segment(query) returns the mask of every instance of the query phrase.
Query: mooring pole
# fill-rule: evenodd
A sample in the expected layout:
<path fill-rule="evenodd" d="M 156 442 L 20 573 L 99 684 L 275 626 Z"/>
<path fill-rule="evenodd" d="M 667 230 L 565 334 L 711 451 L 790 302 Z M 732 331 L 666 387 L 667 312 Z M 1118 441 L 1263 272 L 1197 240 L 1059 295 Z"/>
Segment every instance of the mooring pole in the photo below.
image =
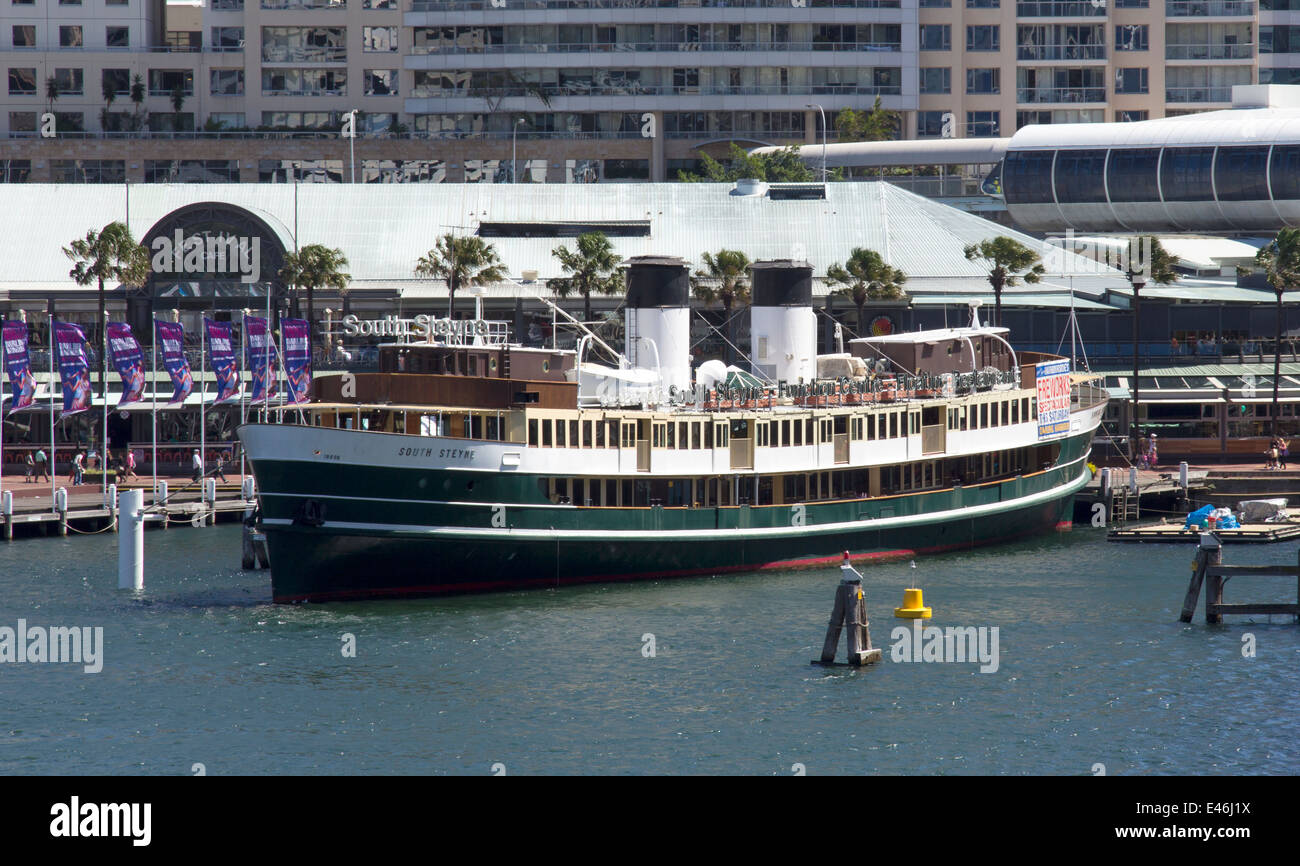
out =
<path fill-rule="evenodd" d="M 847 630 L 847 647 L 848 663 L 855 666 L 862 666 L 879 661 L 883 655 L 881 650 L 872 648 L 861 575 L 850 565 L 847 550 L 841 565 L 842 579 L 838 587 L 822 653 L 818 664 L 833 664 L 841 630 Z"/>
<path fill-rule="evenodd" d="M 119 534 L 119 589 L 143 590 L 144 542 L 144 491 L 140 487 L 121 491 L 118 500 L 118 518 L 121 523 Z"/>

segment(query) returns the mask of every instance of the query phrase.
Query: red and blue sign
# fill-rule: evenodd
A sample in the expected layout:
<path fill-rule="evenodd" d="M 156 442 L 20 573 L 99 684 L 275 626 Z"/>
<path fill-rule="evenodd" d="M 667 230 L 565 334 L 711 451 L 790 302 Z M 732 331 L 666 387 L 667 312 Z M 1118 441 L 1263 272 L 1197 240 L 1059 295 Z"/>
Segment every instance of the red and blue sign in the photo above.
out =
<path fill-rule="evenodd" d="M 108 322 L 107 333 L 110 355 L 122 381 L 122 393 L 118 404 L 119 408 L 138 402 L 142 399 L 146 381 L 143 366 L 143 354 L 140 346 L 127 323 Z"/>
<path fill-rule="evenodd" d="M 245 316 L 245 328 L 247 336 L 247 358 L 252 380 L 250 400 L 254 402 L 267 399 L 274 394 L 276 386 L 274 381 L 276 367 L 278 360 L 275 344 L 269 332 L 267 320 L 259 317 Z"/>
<path fill-rule="evenodd" d="M 13 400 L 9 413 L 31 408 L 34 404 L 36 382 L 32 373 L 28 345 L 28 330 L 25 321 L 4 321 L 2 335 L 4 360 L 10 383 Z"/>
<path fill-rule="evenodd" d="M 184 329 L 179 323 L 157 321 L 155 322 L 163 363 L 174 385 L 174 393 L 168 405 L 179 405 L 193 392 L 193 383 L 190 368 L 184 353 Z"/>
<path fill-rule="evenodd" d="M 63 414 L 74 414 L 89 409 L 91 402 L 92 392 L 85 349 L 86 338 L 82 329 L 77 324 L 55 321 L 54 332 L 63 397 Z"/>
<path fill-rule="evenodd" d="M 210 362 L 217 382 L 218 392 L 215 402 L 220 403 L 237 396 L 240 389 L 238 362 L 233 347 L 231 323 L 214 321 L 205 317 L 204 321 L 207 332 Z"/>

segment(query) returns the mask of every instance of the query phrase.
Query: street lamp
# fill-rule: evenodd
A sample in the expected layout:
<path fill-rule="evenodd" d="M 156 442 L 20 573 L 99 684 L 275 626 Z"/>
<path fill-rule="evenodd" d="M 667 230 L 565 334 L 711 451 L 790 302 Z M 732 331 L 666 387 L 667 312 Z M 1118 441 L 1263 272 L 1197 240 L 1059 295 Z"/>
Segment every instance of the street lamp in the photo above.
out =
<path fill-rule="evenodd" d="M 827 183 L 828 176 L 827 171 L 827 126 L 825 113 L 822 105 L 815 103 L 805 104 L 806 109 L 816 107 L 819 111 L 821 115 L 823 139 L 822 156 L 822 181 L 824 185 Z"/>
<path fill-rule="evenodd" d="M 1146 283 L 1146 276 L 1141 271 L 1130 271 L 1127 275 L 1133 289 L 1132 315 L 1133 319 L 1132 333 L 1133 349 L 1133 376 L 1131 389 L 1133 398 L 1130 439 L 1130 458 L 1136 460 L 1140 440 L 1139 425 L 1139 384 L 1138 380 L 1139 364 L 1139 330 L 1140 308 L 1140 292 Z"/>
<path fill-rule="evenodd" d="M 516 119 L 512 127 L 512 183 L 517 183 L 517 130 L 519 125 L 525 123 L 525 118 L 520 117 Z"/>

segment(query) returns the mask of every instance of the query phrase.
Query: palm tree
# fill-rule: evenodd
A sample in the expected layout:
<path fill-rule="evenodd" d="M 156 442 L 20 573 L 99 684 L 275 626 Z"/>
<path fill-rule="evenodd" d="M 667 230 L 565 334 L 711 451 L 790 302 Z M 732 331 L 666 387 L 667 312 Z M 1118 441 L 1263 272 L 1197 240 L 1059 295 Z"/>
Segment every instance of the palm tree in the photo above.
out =
<path fill-rule="evenodd" d="M 134 106 L 133 116 L 131 125 L 137 130 L 143 128 L 142 107 L 146 97 L 146 90 L 143 78 L 140 74 L 135 74 L 130 85 L 129 97 Z"/>
<path fill-rule="evenodd" d="M 343 270 L 348 266 L 348 261 L 341 250 L 318 244 L 309 244 L 294 252 L 286 253 L 283 265 L 279 272 L 279 278 L 289 285 L 306 289 L 307 319 L 310 331 L 314 326 L 314 290 L 319 287 L 331 286 L 340 292 L 346 292 L 352 276 Z"/>
<path fill-rule="evenodd" d="M 1282 228 L 1271 242 L 1257 253 L 1256 262 L 1263 268 L 1266 279 L 1273 288 L 1276 296 L 1276 317 L 1275 355 L 1271 417 L 1271 435 L 1278 436 L 1280 363 L 1283 328 L 1283 292 L 1300 287 L 1300 229 Z"/>
<path fill-rule="evenodd" d="M 997 236 L 990 239 L 966 246 L 964 250 L 965 257 L 969 260 L 981 259 L 989 269 L 988 281 L 993 288 L 995 296 L 995 325 L 1001 326 L 1001 295 L 1004 287 L 1014 287 L 1022 280 L 1028 284 L 1038 283 L 1045 271 L 1036 252 L 1008 236 Z"/>
<path fill-rule="evenodd" d="M 137 243 L 124 223 L 115 221 L 105 225 L 101 231 L 89 230 L 84 238 L 74 240 L 63 252 L 75 263 L 68 275 L 78 284 L 84 286 L 97 282 L 98 294 L 98 313 L 96 321 L 97 344 L 100 357 L 100 390 L 104 419 L 103 467 L 107 468 L 107 400 L 106 396 L 107 368 L 106 301 L 105 284 L 109 279 L 124 286 L 138 287 L 144 284 L 150 271 L 150 258 L 147 248 Z M 106 485 L 106 472 L 101 475 Z"/>
<path fill-rule="evenodd" d="M 880 254 L 873 250 L 862 248 L 853 248 L 845 265 L 833 264 L 827 269 L 826 280 L 830 285 L 842 286 L 831 293 L 850 297 L 857 310 L 857 326 L 860 336 L 867 336 L 864 320 L 864 306 L 870 301 L 903 299 L 907 297 L 902 287 L 908 276 L 902 271 L 889 265 Z"/>
<path fill-rule="evenodd" d="M 694 296 L 703 303 L 710 304 L 720 301 L 723 306 L 727 345 L 725 351 L 728 364 L 734 363 L 734 329 L 731 311 L 735 304 L 747 305 L 750 301 L 750 285 L 746 278 L 752 262 L 743 252 L 721 249 L 716 255 L 706 252 L 702 255 L 703 268 L 696 271 L 691 281 Z"/>
<path fill-rule="evenodd" d="M 612 244 L 603 232 L 595 231 L 581 234 L 577 237 L 575 251 L 562 245 L 552 250 L 552 255 L 559 260 L 561 268 L 569 276 L 547 280 L 547 284 L 558 297 L 564 298 L 575 292 L 581 295 L 584 301 L 583 322 L 592 321 L 591 296 L 593 292 L 608 295 L 616 294 L 622 290 L 622 276 L 616 269 L 621 257 L 613 253 Z"/>
<path fill-rule="evenodd" d="M 1139 404 L 1139 342 L 1140 290 L 1149 281 L 1161 284 L 1169 284 L 1178 280 L 1179 276 L 1174 269 L 1174 258 L 1154 236 L 1141 236 L 1131 240 L 1126 269 L 1126 275 L 1133 289 L 1132 317 L 1133 321 L 1132 333 L 1133 351 L 1132 408 L 1130 430 L 1130 454 L 1136 456 L 1140 439 L 1138 410 Z M 1145 256 L 1137 255 L 1143 247 L 1147 248 Z M 1134 267 L 1142 261 L 1142 268 Z"/>
<path fill-rule="evenodd" d="M 461 286 L 470 287 L 499 282 L 506 278 L 506 272 L 493 245 L 476 236 L 457 237 L 451 232 L 437 239 L 436 246 L 418 260 L 415 270 L 416 276 L 445 280 L 449 289 L 448 318 L 454 315 L 454 294 Z"/>

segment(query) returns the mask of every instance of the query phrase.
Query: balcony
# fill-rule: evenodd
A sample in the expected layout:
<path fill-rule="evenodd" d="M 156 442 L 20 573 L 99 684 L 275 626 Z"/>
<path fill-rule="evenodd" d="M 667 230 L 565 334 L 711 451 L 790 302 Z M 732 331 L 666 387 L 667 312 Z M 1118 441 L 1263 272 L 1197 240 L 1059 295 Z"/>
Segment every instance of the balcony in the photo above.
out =
<path fill-rule="evenodd" d="M 1166 89 L 1166 101 L 1170 103 L 1231 103 L 1231 86 L 1223 87 L 1216 87 L 1202 86 L 1200 87 L 1170 87 Z"/>
<path fill-rule="evenodd" d="M 1256 4 L 1254 0 L 1166 0 L 1166 16 L 1171 17 L 1194 17 L 1198 18 L 1213 17 L 1254 17 Z"/>
<path fill-rule="evenodd" d="M 1050 61 L 1063 60 L 1067 61 L 1096 60 L 1106 60 L 1105 46 L 1088 44 L 1081 45 L 1059 44 L 1047 44 L 1045 45 L 1019 45 L 1017 51 L 1017 59 L 1023 61 Z"/>
<path fill-rule="evenodd" d="M 291 46 L 269 45 L 263 44 L 262 61 L 268 63 L 279 63 L 308 61 L 321 62 L 347 62 L 347 47 L 299 46 Z"/>
<path fill-rule="evenodd" d="M 628 82 L 620 84 L 593 84 L 586 82 L 569 83 L 531 87 L 520 86 L 498 87 L 473 87 L 462 90 L 434 90 L 418 87 L 412 91 L 411 98 L 422 99 L 495 99 L 513 97 L 530 97 L 544 95 L 548 98 L 567 97 L 717 95 L 752 96 L 793 95 L 841 95 L 892 96 L 901 95 L 901 85 L 884 85 L 880 86 L 847 84 L 797 85 L 712 85 L 690 86 L 644 84 L 640 82 Z"/>
<path fill-rule="evenodd" d="M 842 53 L 877 52 L 901 52 L 901 43 L 836 43 L 815 41 L 778 43 L 767 42 L 643 42 L 541 43 L 442 45 L 415 46 L 409 56 L 477 54 L 567 54 L 630 52 L 719 52 L 752 51 L 824 51 Z"/>
<path fill-rule="evenodd" d="M 1025 18 L 1048 17 L 1105 17 L 1107 12 L 1107 4 L 1103 3 L 1099 5 L 1095 4 L 1089 0 L 1065 0 L 1065 2 L 1052 2 L 1045 0 L 1045 2 L 1017 2 L 1016 7 L 1017 17 Z"/>
<path fill-rule="evenodd" d="M 509 9 L 542 10 L 638 9 L 711 8 L 768 8 L 791 9 L 791 0 L 509 0 Z M 492 0 L 410 0 L 409 12 L 499 11 L 500 7 L 493 4 Z M 901 0 L 806 0 L 807 8 L 897 9 L 901 7 Z"/>
<path fill-rule="evenodd" d="M 1195 44 L 1173 45 L 1166 45 L 1166 60 L 1249 60 L 1255 58 L 1255 43 L 1245 44 Z"/>
<path fill-rule="evenodd" d="M 1074 88 L 1017 88 L 1017 102 L 1021 104 L 1095 103 L 1104 103 L 1106 99 L 1106 87 L 1078 87 Z"/>

